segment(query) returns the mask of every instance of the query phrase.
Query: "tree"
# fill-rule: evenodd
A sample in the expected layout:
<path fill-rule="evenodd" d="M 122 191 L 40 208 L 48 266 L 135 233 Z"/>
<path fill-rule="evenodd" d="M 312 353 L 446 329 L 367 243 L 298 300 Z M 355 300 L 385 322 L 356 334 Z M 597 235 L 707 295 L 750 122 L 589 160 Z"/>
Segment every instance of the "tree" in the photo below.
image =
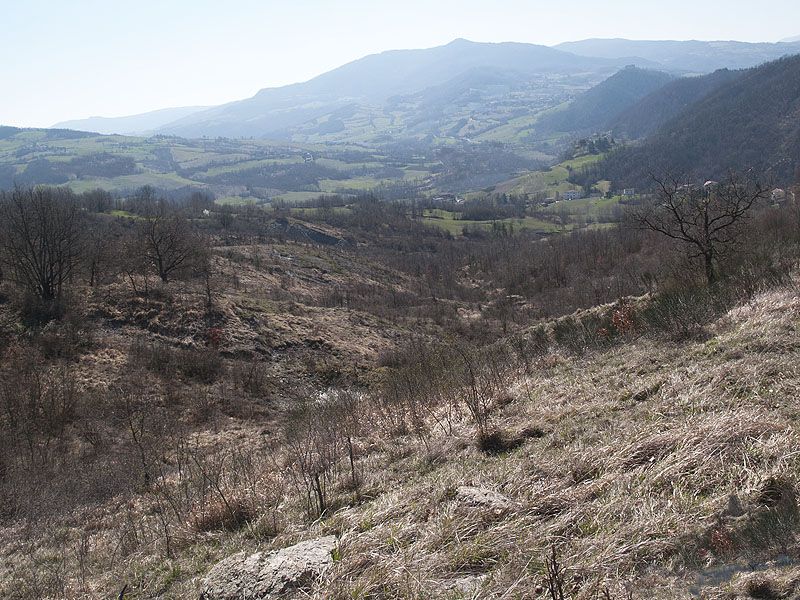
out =
<path fill-rule="evenodd" d="M 693 184 L 691 180 L 683 181 L 669 174 L 660 179 L 650 173 L 656 185 L 656 204 L 634 210 L 633 218 L 641 227 L 654 231 L 681 242 L 687 247 L 689 258 L 702 260 L 707 282 L 712 284 L 717 278 L 716 264 L 720 258 L 734 247 L 739 238 L 742 224 L 757 201 L 766 198 L 768 190 L 752 178 L 749 173 L 744 177 L 732 172 L 724 183 L 710 182 L 700 185 Z"/>
<path fill-rule="evenodd" d="M 206 255 L 200 236 L 191 229 L 185 217 L 162 201 L 152 207 L 145 218 L 139 222 L 139 231 L 141 250 L 146 260 L 156 271 L 163 282 L 168 282 L 169 278 L 181 272 L 192 270 L 195 260 Z"/>
<path fill-rule="evenodd" d="M 61 307 L 65 285 L 78 262 L 81 233 L 80 213 L 74 194 L 68 190 L 44 186 L 28 187 L 17 187 L 10 192 L 3 192 L 0 196 L 0 259 L 4 265 L 8 278 L 41 301 L 48 312 L 58 312 Z"/>

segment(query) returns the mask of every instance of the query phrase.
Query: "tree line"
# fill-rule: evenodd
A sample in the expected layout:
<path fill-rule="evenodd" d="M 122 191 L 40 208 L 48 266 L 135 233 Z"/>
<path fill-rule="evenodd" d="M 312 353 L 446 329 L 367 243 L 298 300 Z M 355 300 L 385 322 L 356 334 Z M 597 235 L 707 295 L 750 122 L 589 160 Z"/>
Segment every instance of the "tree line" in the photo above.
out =
<path fill-rule="evenodd" d="M 143 197 L 136 197 L 138 216 L 125 219 L 88 211 L 81 205 L 83 199 L 104 208 L 108 199 L 101 193 L 80 198 L 68 189 L 44 186 L 20 187 L 0 193 L 0 281 L 7 280 L 15 287 L 28 314 L 45 319 L 60 315 L 64 310 L 70 286 L 80 280 L 92 288 L 109 276 L 123 274 L 137 290 L 137 284 L 146 290 L 149 277 L 153 276 L 166 283 L 176 278 L 202 275 L 208 264 L 207 239 L 192 226 L 185 209 L 169 203 L 146 190 Z"/>

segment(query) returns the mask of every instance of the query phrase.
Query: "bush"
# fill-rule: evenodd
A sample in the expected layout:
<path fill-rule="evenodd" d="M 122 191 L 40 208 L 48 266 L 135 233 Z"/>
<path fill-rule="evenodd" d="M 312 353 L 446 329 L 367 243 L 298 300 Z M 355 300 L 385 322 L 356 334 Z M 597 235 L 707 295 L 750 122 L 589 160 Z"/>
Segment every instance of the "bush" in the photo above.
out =
<path fill-rule="evenodd" d="M 534 360 L 547 353 L 550 346 L 550 342 L 546 327 L 540 325 L 531 328 L 526 332 L 513 335 L 509 338 L 509 342 L 514 353 L 519 363 L 529 370 Z"/>
<path fill-rule="evenodd" d="M 219 498 L 209 502 L 201 508 L 197 508 L 190 514 L 189 521 L 194 530 L 200 532 L 206 532 L 220 530 L 234 531 L 256 518 L 256 512 L 250 503 L 240 498 L 232 498 L 225 501 Z"/>
<path fill-rule="evenodd" d="M 519 447 L 525 440 L 521 437 L 509 437 L 507 433 L 500 430 L 492 426 L 486 431 L 478 433 L 477 440 L 477 445 L 480 450 L 487 454 L 500 454 Z"/>
<path fill-rule="evenodd" d="M 693 289 L 662 292 L 653 297 L 643 312 L 643 320 L 649 330 L 666 334 L 672 339 L 681 340 L 700 338 L 705 335 L 705 326 L 714 318 L 715 313 L 712 307 L 709 294 L 706 289 Z"/>
<path fill-rule="evenodd" d="M 150 371 L 165 377 L 181 376 L 205 383 L 213 383 L 224 373 L 225 369 L 218 351 L 212 348 L 176 348 L 160 342 L 149 342 L 139 339 L 132 343 L 129 349 L 129 360 L 133 365 L 143 367 Z"/>
<path fill-rule="evenodd" d="M 571 316 L 564 317 L 555 322 L 552 331 L 554 341 L 572 353 L 581 354 L 591 348 L 601 346 L 605 340 L 601 330 L 608 329 L 604 318 L 595 312 L 587 312 L 579 317 Z"/>
<path fill-rule="evenodd" d="M 49 359 L 60 358 L 70 360 L 76 359 L 81 351 L 89 347 L 93 340 L 92 332 L 89 326 L 73 313 L 70 313 L 62 322 L 52 321 L 42 328 L 31 340 L 40 350 L 45 358 Z"/>

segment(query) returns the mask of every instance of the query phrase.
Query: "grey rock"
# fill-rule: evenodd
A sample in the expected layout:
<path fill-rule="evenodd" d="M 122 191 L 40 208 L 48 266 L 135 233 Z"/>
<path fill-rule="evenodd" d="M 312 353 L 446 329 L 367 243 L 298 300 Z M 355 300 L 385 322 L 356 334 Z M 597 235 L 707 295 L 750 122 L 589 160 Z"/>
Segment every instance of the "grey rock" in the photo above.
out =
<path fill-rule="evenodd" d="M 456 489 L 456 498 L 464 505 L 483 509 L 498 515 L 502 514 L 514 507 L 513 502 L 506 497 L 499 493 L 489 489 L 467 486 L 462 486 Z"/>
<path fill-rule="evenodd" d="M 253 554 L 242 552 L 231 556 L 214 566 L 202 582 L 202 600 L 260 600 L 278 597 L 308 585 L 317 576 L 333 563 L 332 553 L 338 541 L 335 536 L 327 536 L 307 541 L 269 553 L 260 552 Z"/>

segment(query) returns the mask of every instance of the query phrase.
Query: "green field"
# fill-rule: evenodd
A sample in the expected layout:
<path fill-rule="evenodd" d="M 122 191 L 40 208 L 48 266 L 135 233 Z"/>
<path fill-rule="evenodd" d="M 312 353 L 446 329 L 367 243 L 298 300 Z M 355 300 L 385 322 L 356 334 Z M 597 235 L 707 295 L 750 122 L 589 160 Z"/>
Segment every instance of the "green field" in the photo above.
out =
<path fill-rule="evenodd" d="M 495 106 L 480 119 L 463 112 L 448 115 L 441 125 L 444 134 L 409 151 L 401 146 L 397 151 L 368 144 L 384 133 L 401 133 L 407 113 L 401 106 L 387 114 L 363 108 L 344 116 L 350 137 L 344 143 L 331 143 L 329 134 L 312 133 L 312 129 L 326 126 L 330 116 L 309 123 L 307 136 L 296 136 L 292 142 L 253 140 L 154 138 L 86 134 L 53 130 L 21 130 L 0 140 L 0 188 L 9 187 L 30 177 L 44 177 L 48 184 L 61 184 L 79 193 L 98 188 L 127 195 L 146 184 L 165 191 L 199 189 L 213 193 L 219 205 L 260 205 L 268 207 L 280 202 L 290 205 L 308 202 L 327 195 L 393 190 L 392 198 L 409 198 L 416 194 L 432 198 L 441 194 L 456 194 L 465 200 L 483 202 L 489 195 L 530 196 L 554 196 L 576 187 L 567 180 L 571 170 L 580 169 L 600 159 L 601 155 L 580 156 L 542 171 L 524 171 L 524 165 L 547 158 L 538 149 L 521 146 L 508 153 L 510 158 L 522 167 L 508 167 L 494 156 L 495 144 L 467 143 L 451 134 L 494 140 L 516 139 L 536 123 L 538 112 L 513 117 L 519 107 Z M 566 226 L 566 215 L 586 224 L 598 221 L 600 216 L 609 214 L 619 199 L 586 198 L 567 202 L 562 201 L 542 211 L 531 210 L 525 219 L 464 220 L 459 213 L 434 212 L 423 215 L 420 220 L 458 235 L 465 226 L 487 228 L 499 225 L 545 233 Z M 471 191 L 457 186 L 494 161 L 498 168 L 523 173 L 506 181 Z M 353 128 L 362 130 L 364 145 L 354 145 Z M 325 144 L 308 143 L 325 137 Z"/>
<path fill-rule="evenodd" d="M 252 197 L 255 201 L 273 198 L 289 202 L 303 201 L 340 190 L 367 190 L 397 182 L 423 180 L 431 174 L 425 167 L 432 162 L 430 156 L 399 160 L 376 151 L 351 144 L 317 145 L 300 142 L 283 143 L 257 140 L 192 140 L 160 137 L 148 138 L 74 133 L 55 130 L 21 130 L 0 140 L 0 188 L 10 188 L 16 183 L 26 184 L 41 182 L 67 186 L 78 193 L 97 188 L 126 193 L 145 185 L 167 190 L 196 187 L 211 191 L 224 203 L 241 203 L 240 197 Z M 96 165 L 109 157 L 133 161 L 122 170 L 106 172 Z M 390 176 L 386 176 L 387 163 L 393 165 Z M 341 173 L 342 177 L 330 177 L 331 170 Z"/>
<path fill-rule="evenodd" d="M 335 194 L 329 194 L 324 192 L 304 191 L 293 192 L 293 191 L 269 197 L 269 202 L 283 202 L 287 204 L 291 204 L 313 200 L 329 195 L 337 195 Z"/>
<path fill-rule="evenodd" d="M 246 197 L 234 196 L 227 196 L 215 199 L 216 204 L 224 206 L 238 206 L 253 205 L 264 200 L 250 196 Z"/>
<path fill-rule="evenodd" d="M 484 220 L 477 220 L 461 219 L 462 213 L 438 209 L 423 211 L 423 215 L 418 220 L 426 224 L 444 229 L 453 235 L 461 235 L 465 227 L 470 228 L 475 227 L 488 230 L 498 226 L 505 226 L 508 230 L 520 231 L 524 229 L 544 233 L 551 233 L 561 230 L 557 225 L 531 217 Z"/>

